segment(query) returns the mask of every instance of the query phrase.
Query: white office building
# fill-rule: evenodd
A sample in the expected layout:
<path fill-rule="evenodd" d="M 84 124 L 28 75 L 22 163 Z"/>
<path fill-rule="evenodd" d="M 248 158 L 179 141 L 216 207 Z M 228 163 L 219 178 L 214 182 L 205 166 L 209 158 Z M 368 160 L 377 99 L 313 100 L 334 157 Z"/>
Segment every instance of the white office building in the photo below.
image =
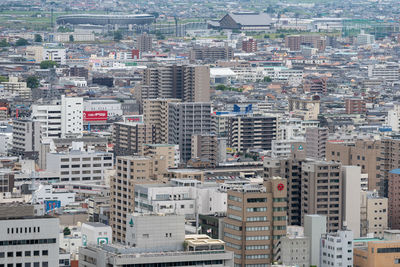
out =
<path fill-rule="evenodd" d="M 304 235 L 310 238 L 310 265 L 315 266 L 319 266 L 320 262 L 320 252 L 321 236 L 326 233 L 327 221 L 327 217 L 322 215 L 313 214 L 311 215 L 305 215 L 304 220 Z"/>
<path fill-rule="evenodd" d="M 321 257 L 319 266 L 324 267 L 340 266 L 345 267 L 353 267 L 353 232 L 349 230 L 341 230 L 334 234 L 328 234 L 324 235 L 321 239 Z"/>
<path fill-rule="evenodd" d="M 32 203 L 34 204 L 39 203 L 37 204 L 42 204 L 46 201 L 60 201 L 60 205 L 65 206 L 75 202 L 75 193 L 71 192 L 57 192 L 56 193 L 51 184 L 39 184 L 37 189 L 34 191 L 33 196 Z"/>
<path fill-rule="evenodd" d="M 98 245 L 111 244 L 112 242 L 112 231 L 111 226 L 103 224 L 104 223 L 94 222 L 87 222 L 82 224 L 81 230 L 82 238 L 82 244 L 83 246 L 94 245 Z"/>
<path fill-rule="evenodd" d="M 188 217 L 193 218 L 196 213 L 203 214 L 213 214 L 222 212 L 226 212 L 227 194 L 219 190 L 219 185 L 216 183 L 201 183 L 200 181 L 189 179 L 171 179 L 170 184 L 149 184 L 135 185 L 135 201 L 139 204 L 135 205 L 135 212 L 146 213 L 164 213 L 184 215 Z"/>
<path fill-rule="evenodd" d="M 29 266 L 34 267 L 48 267 L 59 266 L 59 248 L 58 244 L 59 238 L 59 218 L 43 217 L 22 217 L 18 219 L 6 218 L 0 218 L 0 243 L 2 244 L 0 247 L 0 266 L 14 266 L 25 267 Z"/>
<path fill-rule="evenodd" d="M 73 142 L 73 151 L 62 153 L 47 153 L 47 170 L 57 172 L 59 173 L 61 182 L 73 182 L 77 181 L 87 183 L 99 183 L 104 180 L 107 170 L 113 169 L 113 153 L 103 152 L 84 151 L 82 148 L 83 144 L 81 142 L 77 145 Z M 76 146 L 80 145 L 81 145 L 80 149 Z"/>
<path fill-rule="evenodd" d="M 106 100 L 85 100 L 84 103 L 84 111 L 107 111 L 109 117 L 118 116 L 122 116 L 123 114 L 122 105 L 120 101 L 110 99 L 110 100 L 104 99 Z"/>
<path fill-rule="evenodd" d="M 65 65 L 66 63 L 66 50 L 62 45 L 56 44 L 46 44 L 43 48 L 43 54 L 42 52 L 43 58 L 43 60 L 49 60 L 54 61 L 61 65 Z"/>
<path fill-rule="evenodd" d="M 71 136 L 78 137 L 82 135 L 83 127 L 83 98 L 77 97 L 65 97 L 64 94 L 61 98 L 61 136 L 62 138 Z"/>
<path fill-rule="evenodd" d="M 361 204 L 361 166 L 342 166 L 343 182 L 343 215 L 343 219 L 347 224 L 347 228 L 352 231 L 355 238 L 360 238 L 361 222 L 361 210 L 360 212 Z"/>

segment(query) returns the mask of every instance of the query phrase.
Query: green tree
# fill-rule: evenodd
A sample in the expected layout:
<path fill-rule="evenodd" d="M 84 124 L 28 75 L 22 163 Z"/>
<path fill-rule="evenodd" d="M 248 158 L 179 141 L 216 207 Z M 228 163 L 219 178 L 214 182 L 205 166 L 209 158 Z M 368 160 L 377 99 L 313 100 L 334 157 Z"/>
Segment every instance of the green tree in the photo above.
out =
<path fill-rule="evenodd" d="M 39 34 L 35 34 L 34 37 L 34 41 L 40 43 L 44 40 L 43 39 L 41 35 Z"/>
<path fill-rule="evenodd" d="M 225 85 L 220 84 L 216 86 L 216 90 L 224 91 L 228 89 Z"/>
<path fill-rule="evenodd" d="M 283 33 L 279 35 L 279 38 L 284 38 L 285 37 L 285 33 L 284 35 Z"/>
<path fill-rule="evenodd" d="M 8 82 L 8 77 L 4 76 L 0 76 L 0 83 L 3 82 Z"/>
<path fill-rule="evenodd" d="M 28 41 L 27 40 L 23 38 L 19 38 L 16 42 L 16 46 L 24 46 L 28 45 Z"/>
<path fill-rule="evenodd" d="M 64 237 L 65 236 L 71 235 L 71 230 L 67 227 L 66 226 L 63 230 Z"/>
<path fill-rule="evenodd" d="M 40 64 L 40 68 L 42 69 L 46 69 L 53 68 L 55 66 L 57 66 L 57 63 L 51 60 L 44 60 L 46 61 L 42 61 Z"/>
<path fill-rule="evenodd" d="M 37 88 L 38 88 L 40 83 L 39 84 L 39 79 L 35 76 L 29 76 L 26 81 L 27 82 L 27 86 L 32 89 Z"/>
<path fill-rule="evenodd" d="M 0 47 L 8 47 L 9 45 L 9 43 L 5 40 L 7 39 L 1 39 L 0 43 Z"/>
<path fill-rule="evenodd" d="M 114 34 L 114 41 L 119 42 L 121 41 L 123 37 L 121 31 L 115 31 Z"/>
<path fill-rule="evenodd" d="M 69 42 L 74 42 L 74 36 L 73 35 L 69 35 Z"/>
<path fill-rule="evenodd" d="M 263 81 L 266 82 L 271 82 L 272 81 L 270 77 L 269 76 L 265 76 L 267 77 L 264 77 Z"/>

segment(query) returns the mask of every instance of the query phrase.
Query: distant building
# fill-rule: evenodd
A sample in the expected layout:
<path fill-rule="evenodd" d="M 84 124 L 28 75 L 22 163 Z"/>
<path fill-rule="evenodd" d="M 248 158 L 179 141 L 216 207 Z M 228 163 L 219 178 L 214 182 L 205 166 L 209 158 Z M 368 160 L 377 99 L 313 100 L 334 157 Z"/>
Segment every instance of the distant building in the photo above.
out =
<path fill-rule="evenodd" d="M 310 252 L 310 266 L 319 266 L 320 262 L 321 254 L 320 256 L 321 236 L 327 233 L 327 220 L 326 216 L 313 214 L 308 214 L 310 215 L 305 215 L 304 222 L 304 235 L 310 238 L 310 245 L 311 243 L 309 254 Z"/>
<path fill-rule="evenodd" d="M 223 47 L 196 47 L 191 49 L 190 52 L 189 58 L 193 61 L 198 60 L 209 61 L 226 60 L 231 60 L 233 57 L 233 49 L 226 45 Z"/>
<path fill-rule="evenodd" d="M 294 117 L 296 117 L 300 118 L 304 120 L 318 120 L 318 116 L 320 112 L 320 101 L 315 99 L 306 99 L 294 98 L 290 98 L 289 101 L 289 105 L 288 110 L 290 114 Z"/>
<path fill-rule="evenodd" d="M 217 163 L 218 149 L 218 142 L 217 135 L 213 134 L 195 134 L 192 136 L 191 145 L 191 159 L 197 159 L 208 162 L 211 166 L 215 167 Z"/>
<path fill-rule="evenodd" d="M 32 159 L 37 161 L 39 158 L 40 145 L 41 131 L 41 122 L 27 119 L 21 119 L 19 120 L 13 120 L 13 146 L 11 152 L 12 155 L 24 157 L 22 158 L 26 159 Z"/>
<path fill-rule="evenodd" d="M 276 250 L 280 252 L 275 256 L 275 261 L 280 262 L 284 265 L 287 266 L 310 267 L 310 237 L 307 237 L 303 234 L 299 234 L 293 235 L 288 233 L 288 235 L 284 237 L 281 237 L 277 245 Z"/>
<path fill-rule="evenodd" d="M 144 33 L 140 35 L 136 38 L 136 48 L 141 52 L 147 52 L 152 51 L 152 37 L 148 35 L 146 34 L 148 33 Z"/>
<path fill-rule="evenodd" d="M 380 266 L 394 267 L 398 266 L 399 262 L 400 254 L 400 240 L 398 238 L 386 240 L 380 240 L 374 239 L 369 241 L 368 239 L 357 241 L 356 239 L 354 242 L 354 266 L 361 267 L 382 267 Z"/>
<path fill-rule="evenodd" d="M 327 93 L 327 78 L 325 77 L 307 77 L 304 79 L 304 83 L 303 86 L 304 92 L 316 94 L 323 94 Z"/>
<path fill-rule="evenodd" d="M 3 87 L 4 92 L 7 93 L 11 94 L 13 96 L 18 96 L 22 98 L 28 99 L 31 98 L 31 89 L 27 87 L 27 83 L 25 82 L 20 82 L 18 78 L 19 77 L 9 76 L 9 81 L 5 82 L 0 82 Z"/>
<path fill-rule="evenodd" d="M 285 47 L 289 48 L 290 51 L 300 51 L 301 49 L 301 36 L 299 35 L 290 35 L 285 37 Z"/>
<path fill-rule="evenodd" d="M 224 29 L 233 29 L 251 31 L 262 31 L 269 30 L 273 25 L 272 19 L 269 15 L 265 13 L 251 12 L 232 12 L 234 13 L 229 13 L 224 16 L 221 20 L 217 22 L 213 21 L 209 23 L 209 27 L 213 28 Z"/>
<path fill-rule="evenodd" d="M 365 114 L 367 110 L 366 107 L 366 101 L 360 98 L 348 98 L 345 100 L 345 104 L 346 114 Z"/>
<path fill-rule="evenodd" d="M 361 205 L 360 209 L 361 213 L 361 236 L 366 236 L 370 234 L 374 234 L 374 236 L 379 238 L 383 237 L 384 230 L 388 229 L 388 199 L 380 196 L 376 191 L 369 191 L 367 192 L 361 192 Z"/>
<path fill-rule="evenodd" d="M 400 229 L 400 193 L 399 189 L 400 183 L 400 169 L 395 169 L 389 172 L 388 189 L 388 197 L 389 225 L 390 229 Z"/>
<path fill-rule="evenodd" d="M 325 159 L 326 149 L 326 143 L 328 138 L 329 132 L 328 128 L 318 127 L 310 127 L 306 129 L 305 137 L 306 141 L 306 154 L 308 158 L 320 159 L 321 160 Z"/>
<path fill-rule="evenodd" d="M 257 50 L 257 40 L 255 40 L 251 38 L 252 39 L 242 41 L 242 50 L 245 52 L 249 53 L 256 52 Z"/>

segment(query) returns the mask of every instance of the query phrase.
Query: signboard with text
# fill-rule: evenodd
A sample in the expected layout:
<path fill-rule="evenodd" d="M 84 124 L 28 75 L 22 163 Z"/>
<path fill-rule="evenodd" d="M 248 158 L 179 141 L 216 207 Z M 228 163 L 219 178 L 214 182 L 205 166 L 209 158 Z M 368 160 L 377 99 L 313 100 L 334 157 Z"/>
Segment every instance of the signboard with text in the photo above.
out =
<path fill-rule="evenodd" d="M 108 116 L 108 112 L 106 111 L 83 111 L 83 120 L 86 121 L 107 121 Z"/>

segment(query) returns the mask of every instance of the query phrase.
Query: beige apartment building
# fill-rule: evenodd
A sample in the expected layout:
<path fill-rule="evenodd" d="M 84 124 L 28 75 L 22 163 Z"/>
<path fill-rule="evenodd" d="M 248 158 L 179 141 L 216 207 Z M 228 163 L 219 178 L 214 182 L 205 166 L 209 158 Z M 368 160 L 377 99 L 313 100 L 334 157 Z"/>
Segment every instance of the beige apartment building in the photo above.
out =
<path fill-rule="evenodd" d="M 113 129 L 112 134 L 114 149 L 114 154 L 117 156 L 124 156 L 137 154 L 141 152 L 143 148 L 143 144 L 151 144 L 156 142 L 156 129 L 154 125 L 139 123 L 122 122 L 118 122 L 113 124 Z"/>
<path fill-rule="evenodd" d="M 320 112 L 320 101 L 318 100 L 308 99 L 293 98 L 289 99 L 289 104 L 288 108 L 289 113 L 296 117 L 302 118 L 304 120 L 318 120 L 318 116 Z"/>
<path fill-rule="evenodd" d="M 340 163 L 317 161 L 313 161 L 309 162 L 304 162 L 302 165 L 301 201 L 302 226 L 304 224 L 304 216 L 307 214 L 314 214 L 325 215 L 327 218 L 327 232 L 335 232 L 342 229 L 342 218 L 343 214 L 342 203 L 342 191 L 343 185 L 341 167 Z"/>
<path fill-rule="evenodd" d="M 1 84 L 3 87 L 5 92 L 7 92 L 13 95 L 16 95 L 21 97 L 22 98 L 26 98 L 26 99 L 31 97 L 31 89 L 27 87 L 27 83 L 25 82 L 20 82 L 18 78 L 19 77 L 11 76 L 10 76 L 8 82 L 2 82 Z"/>
<path fill-rule="evenodd" d="M 213 134 L 196 134 L 192 135 L 191 144 L 191 160 L 197 159 L 209 163 L 210 167 L 215 167 L 217 163 L 218 149 L 218 142 L 217 135 Z"/>
<path fill-rule="evenodd" d="M 178 167 L 179 161 L 179 156 L 178 147 L 177 145 L 169 144 L 163 144 L 159 143 L 161 144 L 143 144 L 142 149 L 142 153 L 140 153 L 144 156 L 154 156 L 156 155 L 165 158 L 167 166 L 167 168 L 174 168 Z"/>
<path fill-rule="evenodd" d="M 361 236 L 366 236 L 371 233 L 376 237 L 383 238 L 384 230 L 388 230 L 388 199 L 380 196 L 376 191 L 370 191 L 368 192 L 361 192 L 361 207 L 360 211 L 361 215 Z"/>
<path fill-rule="evenodd" d="M 160 182 L 163 176 L 162 175 L 166 170 L 166 161 L 158 156 L 151 157 L 141 156 L 122 156 L 116 158 L 116 175 L 112 179 L 110 184 L 111 192 L 111 205 L 110 222 L 113 232 L 113 240 L 117 242 L 124 243 L 126 238 L 126 225 L 127 215 L 134 212 L 135 203 L 134 202 L 134 188 L 135 184 L 140 184 L 156 182 Z"/>
<path fill-rule="evenodd" d="M 381 145 L 380 141 L 374 140 L 358 140 L 351 142 L 345 142 L 336 140 L 332 140 L 327 142 L 326 147 L 326 161 L 334 161 L 342 163 L 342 165 L 355 165 L 361 167 L 361 172 L 368 174 L 368 191 L 378 190 L 381 194 L 383 192 L 383 188 L 381 186 L 379 174 L 379 163 L 377 160 L 380 156 L 380 149 Z"/>
<path fill-rule="evenodd" d="M 281 237 L 286 236 L 286 225 L 287 195 L 286 180 L 279 177 L 274 177 L 263 183 L 263 185 L 253 184 L 241 185 L 228 190 L 227 212 L 227 216 L 224 220 L 224 232 L 223 234 L 227 249 L 234 252 L 234 260 L 235 266 L 258 266 L 270 264 L 273 260 L 274 252 L 274 247 L 278 242 Z"/>
<path fill-rule="evenodd" d="M 155 129 L 156 135 L 155 143 L 160 144 L 168 144 L 168 120 L 169 122 L 168 115 L 168 109 L 169 103 L 180 102 L 180 99 L 145 99 L 143 102 L 143 110 L 144 122 L 149 125 L 154 125 Z"/>

